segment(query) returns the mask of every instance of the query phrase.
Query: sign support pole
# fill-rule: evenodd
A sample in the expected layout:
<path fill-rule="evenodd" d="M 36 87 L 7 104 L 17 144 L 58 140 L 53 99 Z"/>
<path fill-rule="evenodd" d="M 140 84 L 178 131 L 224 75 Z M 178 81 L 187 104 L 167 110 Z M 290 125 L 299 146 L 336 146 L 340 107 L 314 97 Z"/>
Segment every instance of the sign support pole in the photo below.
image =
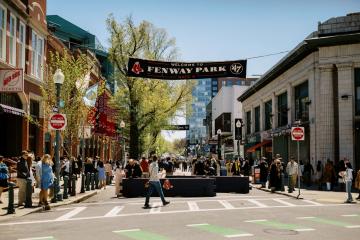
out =
<path fill-rule="evenodd" d="M 300 152 L 299 147 L 299 139 L 297 142 L 297 151 L 298 167 L 298 194 L 297 198 L 298 200 L 301 193 L 300 186 L 301 188 L 300 184 L 301 186 L 300 181 L 300 170 L 301 172 L 300 165 L 300 155 L 299 150 Z"/>

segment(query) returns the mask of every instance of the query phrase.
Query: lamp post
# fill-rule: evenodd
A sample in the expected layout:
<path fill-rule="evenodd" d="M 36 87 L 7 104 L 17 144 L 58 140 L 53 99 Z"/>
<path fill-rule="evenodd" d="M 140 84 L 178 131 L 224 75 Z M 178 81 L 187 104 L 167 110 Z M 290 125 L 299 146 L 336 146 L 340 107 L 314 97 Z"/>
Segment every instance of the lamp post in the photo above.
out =
<path fill-rule="evenodd" d="M 121 134 L 122 144 L 121 142 L 122 146 L 122 162 L 125 167 L 126 162 L 125 161 L 125 140 L 124 136 L 125 122 L 122 120 L 120 123 Z"/>
<path fill-rule="evenodd" d="M 60 194 L 60 183 L 59 185 L 60 179 L 60 145 L 60 130 L 56 130 L 55 147 L 55 175 L 57 180 L 55 182 L 55 190 L 54 195 L 53 202 L 60 201 L 62 201 L 62 194 Z M 62 73 L 61 69 L 57 69 L 53 77 L 54 82 L 56 86 L 56 101 L 58 110 L 59 112 L 60 106 L 60 90 L 65 78 L 63 73 Z"/>
<path fill-rule="evenodd" d="M 221 133 L 222 133 L 221 129 L 219 129 L 217 130 L 218 146 L 218 160 L 221 160 L 222 159 L 221 148 Z"/>

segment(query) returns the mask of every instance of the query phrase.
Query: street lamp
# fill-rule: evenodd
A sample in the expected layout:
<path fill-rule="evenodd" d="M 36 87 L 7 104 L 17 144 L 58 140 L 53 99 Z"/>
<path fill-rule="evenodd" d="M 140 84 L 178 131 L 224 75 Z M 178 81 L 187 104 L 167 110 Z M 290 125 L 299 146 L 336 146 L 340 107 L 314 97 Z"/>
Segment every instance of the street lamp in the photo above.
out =
<path fill-rule="evenodd" d="M 125 159 L 125 140 L 124 136 L 125 122 L 122 120 L 120 123 L 120 127 L 122 135 L 121 137 L 122 139 L 122 162 L 124 166 L 126 164 Z"/>
<path fill-rule="evenodd" d="M 60 179 L 60 151 L 59 153 L 60 147 L 59 148 L 60 142 L 60 130 L 56 130 L 55 147 L 55 167 L 56 171 L 55 172 L 56 179 L 55 184 L 55 189 L 54 196 L 51 202 L 62 201 L 62 194 L 60 194 L 60 183 L 59 185 Z M 59 112 L 60 106 L 60 90 L 65 78 L 63 73 L 62 73 L 61 69 L 57 69 L 54 75 L 53 76 L 53 80 L 56 86 L 56 98 L 57 108 Z"/>
<path fill-rule="evenodd" d="M 221 129 L 219 129 L 217 130 L 218 146 L 218 160 L 221 160 L 222 159 L 221 150 L 221 133 L 222 133 Z"/>

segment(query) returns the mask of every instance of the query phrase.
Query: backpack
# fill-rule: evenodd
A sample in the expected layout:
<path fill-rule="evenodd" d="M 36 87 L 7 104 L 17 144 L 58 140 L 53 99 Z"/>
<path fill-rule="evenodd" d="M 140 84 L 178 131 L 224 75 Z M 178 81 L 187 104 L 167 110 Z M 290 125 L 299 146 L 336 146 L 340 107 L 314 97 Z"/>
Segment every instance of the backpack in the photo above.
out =
<path fill-rule="evenodd" d="M 7 168 L 6 164 L 2 163 L 0 165 L 0 180 L 3 180 L 8 178 L 8 166 Z"/>

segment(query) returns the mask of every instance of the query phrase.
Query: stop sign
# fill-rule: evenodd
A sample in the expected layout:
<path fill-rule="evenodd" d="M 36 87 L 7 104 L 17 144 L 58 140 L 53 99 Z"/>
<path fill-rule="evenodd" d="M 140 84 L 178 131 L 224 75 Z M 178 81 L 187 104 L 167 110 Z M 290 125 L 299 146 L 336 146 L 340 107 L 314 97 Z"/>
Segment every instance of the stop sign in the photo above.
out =
<path fill-rule="evenodd" d="M 55 130 L 64 130 L 66 126 L 67 120 L 66 121 L 66 116 L 65 114 L 61 114 L 55 113 L 50 115 L 49 125 L 50 129 Z"/>
<path fill-rule="evenodd" d="M 292 140 L 298 141 L 302 141 L 306 138 L 305 137 L 304 127 L 293 127 L 292 126 L 291 131 Z"/>

